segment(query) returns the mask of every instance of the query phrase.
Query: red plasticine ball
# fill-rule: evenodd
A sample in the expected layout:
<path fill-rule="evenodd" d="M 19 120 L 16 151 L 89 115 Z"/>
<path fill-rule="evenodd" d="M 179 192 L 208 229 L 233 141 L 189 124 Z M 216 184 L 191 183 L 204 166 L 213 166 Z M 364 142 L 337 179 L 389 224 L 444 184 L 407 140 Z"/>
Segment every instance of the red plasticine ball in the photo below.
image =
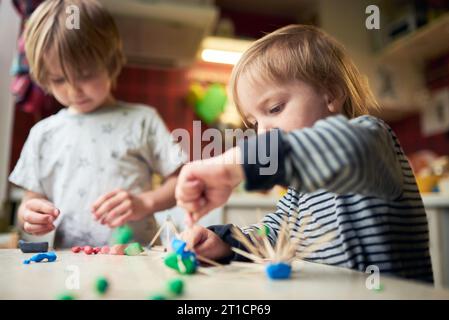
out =
<path fill-rule="evenodd" d="M 94 249 L 93 248 L 89 246 L 85 246 L 83 250 L 84 250 L 85 253 L 89 255 L 93 253 Z"/>
<path fill-rule="evenodd" d="M 108 246 L 104 246 L 102 247 L 100 252 L 103 254 L 108 254 L 109 252 L 109 248 Z"/>
<path fill-rule="evenodd" d="M 100 252 L 101 248 L 99 247 L 95 247 L 94 249 L 93 247 L 93 252 L 94 254 L 98 254 Z"/>
<path fill-rule="evenodd" d="M 80 252 L 82 248 L 78 246 L 74 246 L 76 247 L 72 247 L 71 250 L 73 253 L 79 253 Z"/>

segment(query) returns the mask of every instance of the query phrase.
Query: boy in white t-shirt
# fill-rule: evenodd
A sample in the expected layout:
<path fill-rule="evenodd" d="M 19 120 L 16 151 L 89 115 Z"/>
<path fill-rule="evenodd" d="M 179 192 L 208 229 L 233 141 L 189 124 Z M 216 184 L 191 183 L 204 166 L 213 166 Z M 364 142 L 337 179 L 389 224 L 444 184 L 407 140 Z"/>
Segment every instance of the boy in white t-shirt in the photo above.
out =
<path fill-rule="evenodd" d="M 152 107 L 116 101 L 110 92 L 124 63 L 120 37 L 113 20 L 106 10 L 95 0 L 49 1 L 40 5 L 29 19 L 25 30 L 26 52 L 33 78 L 67 108 L 35 125 L 30 133 L 18 162 L 10 177 L 11 182 L 25 189 L 26 193 L 18 212 L 19 223 L 25 232 L 36 235 L 44 235 L 56 229 L 55 247 L 66 247 L 85 244 L 100 246 L 109 243 L 112 228 L 126 223 L 134 229 L 135 240 L 144 243 L 150 241 L 156 230 L 155 212 L 167 209 L 175 205 L 174 190 L 178 171 L 186 159 L 181 149 L 173 140 L 159 115 Z M 80 29 L 66 28 L 66 6 L 76 5 L 80 10 Z M 163 184 L 155 190 L 151 190 L 151 173 L 158 173 L 165 178 Z"/>

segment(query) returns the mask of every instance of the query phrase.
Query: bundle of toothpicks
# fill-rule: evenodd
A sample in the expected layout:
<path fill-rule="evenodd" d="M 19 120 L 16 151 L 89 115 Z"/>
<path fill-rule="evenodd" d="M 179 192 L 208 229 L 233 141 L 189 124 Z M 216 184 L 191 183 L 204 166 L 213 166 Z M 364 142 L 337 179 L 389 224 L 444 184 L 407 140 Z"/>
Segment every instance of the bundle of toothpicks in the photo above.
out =
<path fill-rule="evenodd" d="M 270 242 L 268 236 L 270 229 L 265 225 L 259 225 L 256 231 L 254 228 L 245 235 L 239 227 L 232 226 L 232 236 L 243 245 L 249 251 L 245 251 L 235 247 L 230 248 L 236 253 L 256 263 L 264 264 L 271 263 L 281 263 L 290 264 L 294 260 L 302 260 L 304 259 L 330 241 L 335 238 L 335 232 L 329 232 L 315 239 L 313 243 L 308 246 L 302 243 L 299 237 L 303 235 L 307 227 L 311 221 L 311 213 L 304 215 L 297 231 L 297 237 L 293 238 L 290 235 L 290 226 L 297 224 L 299 215 L 298 213 L 289 217 L 285 216 L 282 221 L 274 247 Z"/>

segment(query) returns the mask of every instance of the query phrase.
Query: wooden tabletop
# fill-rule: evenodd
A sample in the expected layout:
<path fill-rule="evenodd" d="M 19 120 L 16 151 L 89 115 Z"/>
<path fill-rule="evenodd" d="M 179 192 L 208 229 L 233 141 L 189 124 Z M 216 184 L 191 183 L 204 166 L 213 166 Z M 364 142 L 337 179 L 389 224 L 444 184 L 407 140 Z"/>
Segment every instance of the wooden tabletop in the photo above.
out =
<path fill-rule="evenodd" d="M 180 275 L 163 265 L 163 253 L 148 251 L 139 256 L 89 255 L 82 253 L 75 254 L 69 251 L 57 251 L 57 260 L 53 262 L 22 264 L 33 254 L 23 254 L 20 250 L 2 249 L 0 253 L 0 299 L 56 299 L 58 295 L 68 291 L 66 284 L 73 285 L 78 273 L 80 289 L 71 291 L 80 299 L 145 299 L 154 294 L 163 293 L 168 280 L 180 276 L 185 282 L 185 293 L 179 299 L 360 299 L 449 299 L 449 291 L 434 288 L 428 285 L 381 276 L 382 291 L 368 290 L 365 285 L 368 274 L 345 269 L 301 261 L 294 262 L 292 279 L 279 281 L 269 280 L 264 273 L 263 266 L 249 263 L 235 263 L 223 267 L 201 268 L 203 272 L 192 275 Z M 110 289 L 105 296 L 99 297 L 93 288 L 96 279 L 101 276 L 106 277 L 110 283 Z"/>

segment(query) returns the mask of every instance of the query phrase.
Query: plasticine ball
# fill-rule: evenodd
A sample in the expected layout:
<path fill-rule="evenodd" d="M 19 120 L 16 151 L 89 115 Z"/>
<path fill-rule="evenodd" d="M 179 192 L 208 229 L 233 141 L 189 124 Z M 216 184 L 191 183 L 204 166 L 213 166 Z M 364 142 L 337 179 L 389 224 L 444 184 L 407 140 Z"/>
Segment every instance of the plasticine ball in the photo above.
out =
<path fill-rule="evenodd" d="M 121 226 L 115 229 L 113 233 L 114 244 L 125 244 L 129 242 L 132 238 L 133 236 L 133 232 L 131 228 L 129 226 L 125 225 L 123 226 Z"/>
<path fill-rule="evenodd" d="M 95 284 L 95 289 L 99 295 L 104 295 L 108 289 L 109 285 L 109 284 L 108 280 L 104 277 L 100 277 L 96 279 Z"/>
<path fill-rule="evenodd" d="M 167 283 L 167 287 L 168 291 L 176 295 L 180 295 L 183 293 L 184 289 L 184 282 L 180 279 L 176 278 L 176 279 L 169 280 Z"/>
<path fill-rule="evenodd" d="M 213 84 L 208 88 L 203 97 L 196 105 L 195 111 L 199 118 L 207 124 L 211 124 L 216 121 L 223 112 L 226 103 L 227 97 L 225 88 L 219 84 Z"/>
<path fill-rule="evenodd" d="M 290 278 L 291 274 L 291 266 L 288 264 L 280 262 L 281 263 L 271 263 L 266 266 L 266 272 L 267 276 L 271 279 L 277 280 L 278 279 L 286 279 Z"/>

